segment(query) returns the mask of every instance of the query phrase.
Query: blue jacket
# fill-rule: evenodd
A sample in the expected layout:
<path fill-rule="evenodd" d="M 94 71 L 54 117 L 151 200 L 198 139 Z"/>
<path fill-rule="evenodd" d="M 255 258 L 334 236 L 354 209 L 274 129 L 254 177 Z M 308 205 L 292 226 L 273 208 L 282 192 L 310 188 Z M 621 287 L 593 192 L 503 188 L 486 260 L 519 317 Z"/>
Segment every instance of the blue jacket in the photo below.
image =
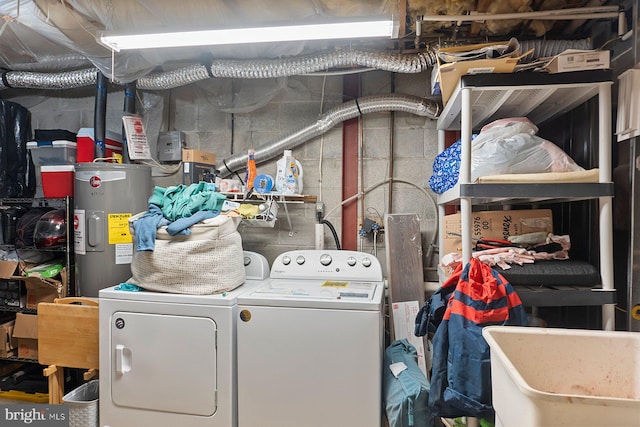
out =
<path fill-rule="evenodd" d="M 433 415 L 449 418 L 455 418 L 465 416 L 490 419 L 494 416 L 491 393 L 490 348 L 482 336 L 482 327 L 489 325 L 510 325 L 527 326 L 526 313 L 519 298 L 510 284 L 499 273 L 473 257 L 464 269 L 460 268 L 453 274 L 460 277 L 455 287 L 446 288 L 450 294 L 441 322 L 437 326 L 433 339 L 433 360 L 430 385 L 429 407 Z M 429 328 L 425 326 L 422 330 L 426 332 Z"/>

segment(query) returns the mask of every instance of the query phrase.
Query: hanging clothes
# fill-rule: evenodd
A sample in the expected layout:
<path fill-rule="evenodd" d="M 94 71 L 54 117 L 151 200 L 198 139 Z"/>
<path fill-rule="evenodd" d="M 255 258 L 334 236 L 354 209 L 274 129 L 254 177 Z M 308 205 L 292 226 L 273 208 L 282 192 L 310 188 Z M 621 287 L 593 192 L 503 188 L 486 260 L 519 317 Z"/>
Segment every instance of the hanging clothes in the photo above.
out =
<path fill-rule="evenodd" d="M 527 326 L 527 316 L 520 299 L 509 282 L 495 270 L 473 257 L 463 269 L 461 264 L 451 277 L 443 286 L 423 307 L 416 318 L 416 335 L 420 336 L 434 330 L 433 343 L 433 362 L 430 385 L 429 407 L 433 415 L 448 418 L 455 418 L 465 416 L 488 419 L 494 418 L 491 396 L 490 349 L 482 335 L 482 327 L 490 325 L 508 325 Z M 446 309 L 442 311 L 442 303 L 446 298 Z"/>

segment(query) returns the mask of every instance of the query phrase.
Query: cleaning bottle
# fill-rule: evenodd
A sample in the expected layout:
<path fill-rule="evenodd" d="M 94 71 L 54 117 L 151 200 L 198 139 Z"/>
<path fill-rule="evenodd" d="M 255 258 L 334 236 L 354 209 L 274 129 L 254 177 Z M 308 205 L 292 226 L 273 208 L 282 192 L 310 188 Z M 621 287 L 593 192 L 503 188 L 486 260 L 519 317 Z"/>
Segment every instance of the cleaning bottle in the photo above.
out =
<path fill-rule="evenodd" d="M 303 190 L 303 171 L 300 162 L 293 157 L 291 150 L 284 150 L 283 156 L 277 163 L 277 169 L 275 187 L 277 192 L 285 194 L 301 194 Z"/>
<path fill-rule="evenodd" d="M 246 189 L 251 191 L 254 187 L 254 181 L 257 175 L 257 171 L 255 159 L 255 149 L 248 149 L 248 157 L 246 171 Z"/>

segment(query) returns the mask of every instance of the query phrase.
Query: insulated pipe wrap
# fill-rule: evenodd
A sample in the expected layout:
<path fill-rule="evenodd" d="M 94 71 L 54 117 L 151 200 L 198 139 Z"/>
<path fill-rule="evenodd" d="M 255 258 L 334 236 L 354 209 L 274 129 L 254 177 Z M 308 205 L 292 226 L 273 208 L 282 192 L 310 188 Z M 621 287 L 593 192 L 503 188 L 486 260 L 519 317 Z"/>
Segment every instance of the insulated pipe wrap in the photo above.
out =
<path fill-rule="evenodd" d="M 399 111 L 436 119 L 441 111 L 441 103 L 409 95 L 386 95 L 359 98 L 345 103 L 330 110 L 319 118 L 315 123 L 297 130 L 286 136 L 259 146 L 255 150 L 255 161 L 259 163 L 280 156 L 285 149 L 290 149 L 326 132 L 340 123 L 365 114 L 387 111 Z M 245 167 L 248 155 L 240 153 L 227 158 L 223 162 L 225 169 L 221 170 L 222 176 L 226 176 Z"/>

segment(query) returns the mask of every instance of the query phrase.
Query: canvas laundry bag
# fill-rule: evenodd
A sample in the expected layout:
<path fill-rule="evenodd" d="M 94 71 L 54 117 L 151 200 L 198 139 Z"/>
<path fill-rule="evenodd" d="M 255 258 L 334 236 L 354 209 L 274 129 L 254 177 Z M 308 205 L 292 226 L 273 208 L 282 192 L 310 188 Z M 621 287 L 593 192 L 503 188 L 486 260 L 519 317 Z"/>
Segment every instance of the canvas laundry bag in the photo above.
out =
<path fill-rule="evenodd" d="M 157 228 L 154 251 L 134 251 L 131 267 L 132 278 L 128 281 L 148 290 L 164 292 L 190 294 L 211 294 L 231 291 L 245 282 L 244 258 L 241 237 L 236 228 L 242 218 L 219 215 L 194 224 L 190 228 L 191 234 L 171 236 L 166 230 L 166 226 Z M 129 227 L 135 243 L 135 232 L 133 224 L 144 212 L 129 218 Z"/>

